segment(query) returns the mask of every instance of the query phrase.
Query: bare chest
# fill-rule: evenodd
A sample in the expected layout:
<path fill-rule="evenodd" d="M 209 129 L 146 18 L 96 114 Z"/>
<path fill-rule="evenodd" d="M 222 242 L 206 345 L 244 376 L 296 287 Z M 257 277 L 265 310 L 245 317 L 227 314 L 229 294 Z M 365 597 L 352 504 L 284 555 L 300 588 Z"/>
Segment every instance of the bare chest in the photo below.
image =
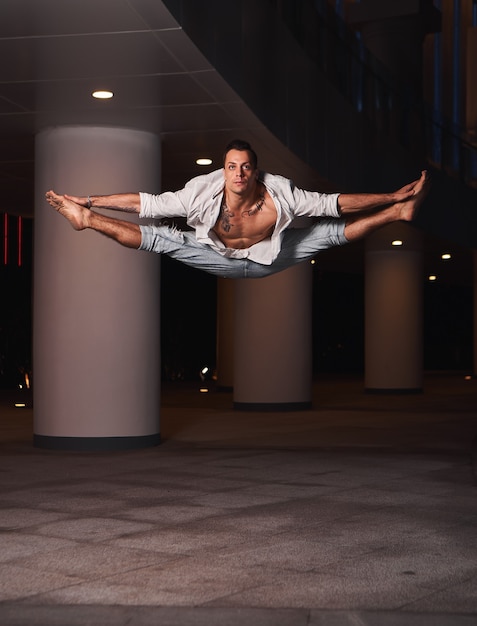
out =
<path fill-rule="evenodd" d="M 241 249 L 247 248 L 256 243 L 265 239 L 271 235 L 276 224 L 277 214 L 276 208 L 268 194 L 265 191 L 259 198 L 248 206 L 231 209 L 223 200 L 219 216 L 213 230 L 227 247 Z"/>

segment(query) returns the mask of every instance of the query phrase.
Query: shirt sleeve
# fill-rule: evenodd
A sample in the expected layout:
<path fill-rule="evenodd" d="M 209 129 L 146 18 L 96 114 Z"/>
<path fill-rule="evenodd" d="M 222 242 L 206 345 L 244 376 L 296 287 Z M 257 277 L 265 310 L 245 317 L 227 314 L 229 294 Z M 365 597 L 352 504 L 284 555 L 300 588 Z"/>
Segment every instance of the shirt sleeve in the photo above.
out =
<path fill-rule="evenodd" d="M 139 217 L 144 218 L 162 218 L 183 217 L 187 217 L 187 199 L 183 190 L 175 192 L 166 192 L 156 195 L 143 192 L 139 192 L 140 198 L 140 208 Z"/>
<path fill-rule="evenodd" d="M 339 193 L 324 193 L 304 190 L 293 186 L 292 191 L 293 201 L 291 205 L 292 212 L 295 217 L 303 216 L 310 217 L 329 217 L 338 218 L 342 216 L 338 202 Z"/>
<path fill-rule="evenodd" d="M 342 216 L 338 202 L 339 193 L 324 193 L 316 191 L 309 191 L 296 187 L 293 181 L 278 175 L 264 174 L 264 182 L 269 190 L 271 189 L 277 201 L 290 219 L 297 217 L 327 217 L 338 218 Z"/>
<path fill-rule="evenodd" d="M 185 217 L 195 225 L 193 221 L 201 221 L 203 212 L 207 212 L 214 203 L 214 198 L 223 187 L 223 170 L 216 170 L 207 174 L 195 177 L 187 182 L 183 188 L 177 191 L 169 191 L 156 195 L 140 192 L 140 207 L 139 218 L 162 218 Z"/>

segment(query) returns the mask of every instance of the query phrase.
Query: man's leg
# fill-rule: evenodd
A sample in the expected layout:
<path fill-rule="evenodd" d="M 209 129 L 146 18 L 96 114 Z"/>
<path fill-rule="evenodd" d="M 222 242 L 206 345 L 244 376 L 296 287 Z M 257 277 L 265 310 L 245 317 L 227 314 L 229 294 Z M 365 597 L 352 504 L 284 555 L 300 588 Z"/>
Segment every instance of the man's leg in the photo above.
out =
<path fill-rule="evenodd" d="M 141 233 L 138 225 L 130 222 L 116 219 L 96 213 L 50 190 L 46 195 L 47 202 L 67 219 L 75 230 L 92 229 L 108 237 L 129 248 L 138 248 L 141 243 Z"/>
<path fill-rule="evenodd" d="M 320 252 L 332 247 L 344 245 L 348 242 L 344 234 L 346 222 L 343 218 L 339 219 L 333 218 L 325 219 L 321 218 L 309 228 L 288 228 L 283 234 L 280 252 L 273 264 L 269 268 L 269 273 L 281 271 L 301 262 L 312 259 Z"/>

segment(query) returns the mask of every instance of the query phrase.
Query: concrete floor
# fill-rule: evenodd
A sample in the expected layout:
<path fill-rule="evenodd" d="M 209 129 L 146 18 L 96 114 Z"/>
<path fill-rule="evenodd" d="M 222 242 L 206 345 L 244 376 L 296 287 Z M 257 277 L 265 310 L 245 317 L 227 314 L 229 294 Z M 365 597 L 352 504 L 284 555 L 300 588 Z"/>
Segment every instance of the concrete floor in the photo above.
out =
<path fill-rule="evenodd" d="M 32 448 L 32 408 L 14 409 L 12 393 L 0 394 L 0 622 L 2 626 L 108 625 L 215 626 L 468 626 L 477 624 L 477 483 L 472 462 L 472 440 L 477 434 L 477 380 L 455 373 L 426 375 L 423 395 L 364 395 L 361 380 L 345 377 L 320 379 L 314 386 L 314 410 L 292 413 L 244 413 L 231 410 L 232 394 L 215 392 L 200 395 L 196 384 L 165 385 L 161 423 L 164 444 L 139 451 L 104 453 L 65 453 Z"/>

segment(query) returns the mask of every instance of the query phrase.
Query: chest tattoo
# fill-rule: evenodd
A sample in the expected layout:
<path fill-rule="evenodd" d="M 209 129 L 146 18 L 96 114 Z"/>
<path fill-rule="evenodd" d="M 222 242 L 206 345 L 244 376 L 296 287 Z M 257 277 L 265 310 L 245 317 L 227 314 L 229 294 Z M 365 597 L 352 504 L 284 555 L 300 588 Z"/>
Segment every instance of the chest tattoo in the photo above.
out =
<path fill-rule="evenodd" d="M 220 225 L 223 231 L 229 233 L 233 225 L 230 219 L 234 217 L 234 213 L 227 207 L 224 195 L 222 202 L 220 212 Z M 254 215 L 262 210 L 265 201 L 265 197 L 263 191 L 259 197 L 253 208 L 246 210 L 242 211 L 241 215 L 253 216 Z"/>
<path fill-rule="evenodd" d="M 234 217 L 234 213 L 229 210 L 225 203 L 225 198 L 222 201 L 220 212 L 220 223 L 221 229 L 225 232 L 230 232 L 232 225 L 230 219 Z"/>

